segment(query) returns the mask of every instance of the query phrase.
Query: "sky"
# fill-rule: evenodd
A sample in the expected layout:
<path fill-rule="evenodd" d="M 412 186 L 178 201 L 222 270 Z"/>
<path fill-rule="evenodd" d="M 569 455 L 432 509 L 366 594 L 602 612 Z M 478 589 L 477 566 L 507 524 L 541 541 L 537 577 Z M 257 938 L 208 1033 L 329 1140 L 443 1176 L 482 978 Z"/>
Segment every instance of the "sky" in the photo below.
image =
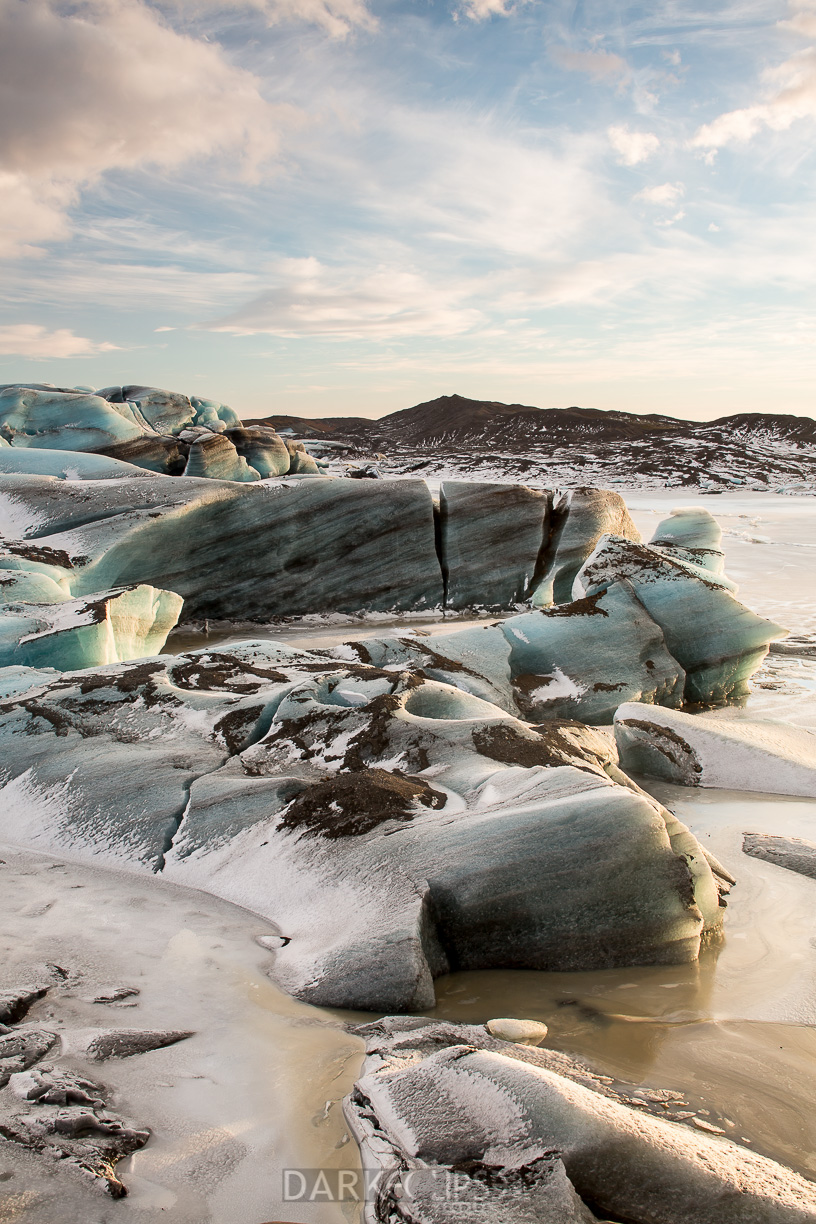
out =
<path fill-rule="evenodd" d="M 816 414 L 816 0 L 653 0 L 269 0 L 0 0 L 0 382 L 49 382 L 64 386 L 142 383 L 219 399 L 247 418 L 274 413 L 379 416 L 447 393 L 557 408 L 573 405 L 709 419 L 740 411 Z"/>

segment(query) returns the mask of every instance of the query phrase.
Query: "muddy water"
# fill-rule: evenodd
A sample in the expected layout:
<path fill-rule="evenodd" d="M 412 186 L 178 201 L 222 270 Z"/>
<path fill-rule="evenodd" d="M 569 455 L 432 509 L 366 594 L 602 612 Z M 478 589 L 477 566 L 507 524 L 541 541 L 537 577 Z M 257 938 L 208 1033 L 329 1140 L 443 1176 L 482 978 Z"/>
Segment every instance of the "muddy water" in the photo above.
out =
<path fill-rule="evenodd" d="M 549 1024 L 551 1045 L 587 1058 L 595 1067 L 630 1084 L 683 1092 L 691 1107 L 730 1135 L 816 1178 L 816 948 L 816 882 L 741 854 L 742 831 L 782 833 L 813 838 L 816 831 L 812 802 L 724 791 L 697 791 L 651 782 L 652 792 L 683 819 L 740 880 L 730 898 L 723 938 L 692 965 L 561 974 L 529 972 L 490 972 L 453 975 L 438 982 L 436 1016 L 480 1022 L 496 1015 L 523 1015 Z"/>
<path fill-rule="evenodd" d="M 196 1035 L 175 1045 L 131 1058 L 104 1062 L 90 1074 L 115 1090 L 114 1109 L 153 1131 L 149 1145 L 117 1166 L 130 1195 L 118 1203 L 62 1166 L 50 1166 L 0 1139 L 0 1220 L 34 1224 L 158 1224 L 255 1224 L 276 1220 L 322 1224 L 341 1224 L 354 1217 L 338 1205 L 281 1204 L 282 1169 L 292 1167 L 359 1169 L 358 1151 L 346 1132 L 339 1105 L 360 1069 L 362 1043 L 342 1030 L 337 1017 L 295 1001 L 274 987 L 264 972 L 272 958 L 253 938 L 272 931 L 266 922 L 237 907 L 192 890 L 144 877 L 87 867 L 0 846 L 0 960 L 4 982 L 24 982 L 44 971 L 47 963 L 58 963 L 70 976 L 33 1007 L 26 1018 L 50 1028 L 119 1027 L 189 1029 Z M 134 986 L 141 992 L 120 1006 L 92 1004 L 93 993 L 114 985 Z"/>

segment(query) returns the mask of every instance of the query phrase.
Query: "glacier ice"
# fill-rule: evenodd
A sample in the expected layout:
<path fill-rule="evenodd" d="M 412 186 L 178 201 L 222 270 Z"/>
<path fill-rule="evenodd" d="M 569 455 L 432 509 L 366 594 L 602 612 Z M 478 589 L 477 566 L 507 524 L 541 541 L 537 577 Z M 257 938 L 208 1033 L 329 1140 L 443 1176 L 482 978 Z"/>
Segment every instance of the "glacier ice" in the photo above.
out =
<path fill-rule="evenodd" d="M 578 718 L 587 723 L 611 723 L 615 709 L 624 701 L 641 700 L 674 707 L 682 703 L 686 672 L 669 651 L 661 628 L 648 613 L 625 578 L 591 597 L 504 619 L 502 630 L 512 647 L 512 665 L 516 699 L 525 719 L 536 722 L 549 718 Z"/>
<path fill-rule="evenodd" d="M 569 602 L 573 597 L 573 583 L 578 572 L 604 534 L 612 534 L 640 542 L 640 534 L 631 519 L 621 494 L 609 490 L 593 488 L 577 488 L 563 492 L 553 503 L 550 520 L 550 537 L 543 554 L 532 602 L 535 608 Z"/>
<path fill-rule="evenodd" d="M 686 673 L 684 696 L 685 703 L 718 703 L 747 695 L 747 682 L 767 654 L 770 641 L 785 635 L 785 629 L 760 617 L 738 602 L 716 574 L 673 557 L 658 546 L 639 544 L 615 535 L 603 536 L 575 579 L 575 594 L 582 597 L 593 596 L 626 579 L 651 618 L 663 631 L 667 648 Z"/>
<path fill-rule="evenodd" d="M 479 605 L 506 608 L 527 598 L 548 530 L 549 494 L 520 485 L 481 482 L 445 481 L 440 486 L 439 509 L 440 558 L 444 577 L 446 607 L 457 608 Z"/>
<path fill-rule="evenodd" d="M 523 1049 L 492 1037 L 483 1025 L 446 1023 L 422 1018 L 385 1017 L 355 1030 L 366 1039 L 366 1057 L 360 1077 L 344 1103 L 344 1115 L 360 1149 L 371 1183 L 381 1185 L 378 1219 L 412 1218 L 435 1224 L 451 1224 L 456 1219 L 502 1220 L 502 1224 L 587 1224 L 600 1218 L 671 1224 L 815 1224 L 816 1187 L 794 1171 L 717 1133 L 700 1133 L 705 1123 L 680 1097 L 654 1105 L 559 1050 Z"/>
<path fill-rule="evenodd" d="M 422 676 L 260 642 L 77 671 L 5 701 L 0 708 L 0 735 L 8 748 L 1 834 L 14 842 L 142 870 L 161 869 L 167 877 L 238 902 L 273 921 L 289 942 L 276 953 L 274 976 L 290 992 L 315 1003 L 400 1010 L 432 1003 L 434 977 L 452 968 L 528 967 L 573 968 L 633 963 L 672 963 L 696 958 L 704 927 L 719 920 L 707 900 L 714 882 L 706 866 L 694 877 L 659 804 L 609 775 L 603 760 L 571 727 L 552 723 L 541 734 L 478 696 Z"/>

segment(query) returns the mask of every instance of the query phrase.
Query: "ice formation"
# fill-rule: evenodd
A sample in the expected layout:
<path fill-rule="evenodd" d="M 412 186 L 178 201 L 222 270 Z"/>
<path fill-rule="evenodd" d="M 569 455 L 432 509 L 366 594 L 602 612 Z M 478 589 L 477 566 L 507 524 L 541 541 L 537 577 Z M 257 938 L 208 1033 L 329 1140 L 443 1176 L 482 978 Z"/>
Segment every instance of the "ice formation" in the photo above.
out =
<path fill-rule="evenodd" d="M 0 735 L 4 739 L 6 835 L 22 844 L 157 872 L 248 906 L 278 925 L 284 942 L 274 958 L 276 979 L 299 997 L 326 1004 L 404 1009 L 433 1002 L 433 977 L 452 968 L 527 966 L 567 969 L 694 959 L 704 932 L 718 926 L 727 876 L 673 816 L 629 781 L 606 741 L 580 724 L 610 722 L 623 702 L 669 707 L 738 696 L 780 629 L 738 604 L 723 571 L 719 529 L 706 511 L 678 511 L 643 545 L 618 494 L 585 488 L 558 497 L 522 486 L 444 482 L 437 505 L 423 480 L 326 479 L 305 446 L 261 427 L 244 428 L 231 409 L 212 401 L 136 385 L 97 392 L 14 386 L 1 389 L 0 525 L 5 541 L 0 558 Z M 430 636 L 419 632 L 380 636 L 311 654 L 261 642 L 167 658 L 158 654 L 184 603 L 185 616 L 259 620 L 316 612 L 411 611 L 479 606 L 514 612 L 492 624 Z"/>
<path fill-rule="evenodd" d="M 811 1224 L 816 1220 L 816 1186 L 791 1170 L 726 1138 L 721 1130 L 676 1100 L 671 1111 L 613 1087 L 611 1080 L 553 1050 L 524 1048 L 492 1037 L 488 1026 L 447 1024 L 416 1018 L 387 1017 L 356 1029 L 366 1039 L 367 1056 L 361 1076 L 344 1105 L 347 1120 L 361 1148 L 364 1168 L 383 1189 L 364 1209 L 365 1224 L 383 1224 L 396 1218 L 421 1219 L 429 1224 L 450 1224 L 458 1218 L 494 1219 L 513 1224 L 544 1220 L 558 1224 L 587 1224 L 607 1215 L 640 1224 Z"/>
<path fill-rule="evenodd" d="M 139 870 L 162 870 L 165 877 L 234 900 L 274 922 L 287 942 L 275 956 L 275 979 L 297 997 L 329 1005 L 403 1010 L 431 1004 L 434 977 L 455 967 L 584 968 L 633 963 L 667 963 L 695 959 L 703 932 L 720 924 L 718 885 L 702 849 L 684 827 L 615 770 L 607 741 L 580 727 L 550 723 L 537 731 L 483 698 L 423 676 L 258 642 L 76 672 L 30 689 L 0 705 L 0 734 L 8 748 L 0 834 L 12 842 Z"/>
<path fill-rule="evenodd" d="M 689 786 L 713 787 L 812 797 L 816 797 L 816 734 L 809 730 L 778 722 L 746 719 L 699 718 L 677 710 L 657 709 L 634 702 L 620 705 L 615 715 L 615 735 L 623 767 L 634 772 Z"/>

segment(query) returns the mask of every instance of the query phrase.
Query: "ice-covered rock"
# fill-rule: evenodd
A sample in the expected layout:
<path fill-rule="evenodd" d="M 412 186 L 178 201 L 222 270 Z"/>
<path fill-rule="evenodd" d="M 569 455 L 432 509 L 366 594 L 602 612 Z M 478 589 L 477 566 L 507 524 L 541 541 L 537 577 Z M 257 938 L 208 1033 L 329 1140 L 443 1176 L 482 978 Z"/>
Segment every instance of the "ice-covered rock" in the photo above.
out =
<path fill-rule="evenodd" d="M 83 1029 L 63 1029 L 60 1033 L 62 1050 L 65 1055 L 84 1058 L 97 1062 L 113 1058 L 124 1058 L 166 1047 L 195 1035 L 191 1030 L 145 1030 L 133 1028 L 87 1028 Z"/>
<path fill-rule="evenodd" d="M 667 813 L 651 798 L 615 781 L 603 767 L 609 748 L 597 749 L 553 723 L 541 734 L 472 694 L 420 676 L 258 642 L 76 673 L 1 705 L 0 715 L 7 771 L 0 807 L 0 833 L 12 842 L 143 870 L 161 868 L 167 877 L 237 902 L 270 920 L 282 935 L 273 975 L 289 992 L 318 1004 L 412 1010 L 433 1002 L 433 977 L 452 969 L 513 967 L 566 969 L 693 960 L 705 925 L 717 924 L 716 885 L 699 847 L 699 866 L 690 870 L 691 834 L 680 841 Z"/>
<path fill-rule="evenodd" d="M 307 452 L 304 443 L 287 439 L 285 445 L 289 454 L 289 462 L 288 473 L 295 475 L 320 475 L 320 470 L 315 459 Z"/>
<path fill-rule="evenodd" d="M 743 838 L 743 853 L 816 880 L 816 844 L 799 838 L 774 835 L 746 833 Z"/>
<path fill-rule="evenodd" d="M 132 406 L 147 429 L 163 435 L 174 435 L 195 422 L 197 411 L 189 397 L 183 394 L 153 387 L 132 384 L 123 386 L 112 386 L 101 389 L 96 393 L 114 405 Z"/>
<path fill-rule="evenodd" d="M 30 689 L 45 684 L 57 678 L 59 674 L 58 669 L 54 668 L 37 669 L 21 666 L 2 666 L 0 670 L 0 701 L 7 698 L 13 697 Z"/>
<path fill-rule="evenodd" d="M 350 641 L 332 649 L 330 653 L 339 659 L 358 660 L 390 671 L 409 670 L 426 678 L 441 681 L 488 701 L 513 714 L 518 714 L 511 679 L 511 646 L 500 625 L 486 625 L 433 635 L 426 631 L 417 629 L 408 634 L 391 637 L 368 637 L 361 641 Z"/>
<path fill-rule="evenodd" d="M 662 631 L 638 600 L 631 584 L 623 580 L 594 596 L 507 618 L 500 627 L 511 646 L 511 660 L 516 700 L 524 718 L 537 723 L 550 718 L 576 718 L 591 724 L 609 723 L 621 702 L 635 699 L 674 707 L 682 702 L 685 679 L 683 668 L 669 652 Z"/>
<path fill-rule="evenodd" d="M 36 390 L 23 386 L 8 386 L 0 390 L 0 433 L 16 448 L 27 447 L 76 451 L 93 451 L 110 444 L 129 441 L 141 435 L 143 428 L 125 404 L 113 405 L 101 396 L 76 392 L 67 392 L 54 389 Z"/>
<path fill-rule="evenodd" d="M 816 797 L 816 732 L 781 722 L 740 719 L 703 718 L 674 710 L 660 709 L 634 702 L 621 704 L 615 716 L 615 734 L 622 766 L 625 770 L 686 785 Z"/>
<path fill-rule="evenodd" d="M 550 516 L 550 537 L 541 559 L 540 570 L 532 600 L 534 607 L 546 607 L 552 604 L 567 603 L 573 598 L 573 582 L 585 561 L 592 553 L 602 536 L 612 534 L 639 542 L 641 537 L 630 516 L 622 497 L 617 492 L 595 488 L 576 488 L 562 493 L 554 503 Z"/>
<path fill-rule="evenodd" d="M 199 436 L 190 446 L 188 460 L 183 474 L 188 477 L 200 477 L 239 482 L 259 481 L 260 475 L 236 449 L 232 443 L 225 435 L 209 432 Z"/>
<path fill-rule="evenodd" d="M 144 464 L 133 464 L 129 461 L 101 454 L 58 449 L 26 447 L 17 445 L 0 448 L 0 476 L 28 475 L 50 477 L 61 480 L 90 481 L 143 477 L 147 475 Z M 134 443 L 126 443 L 122 446 L 138 445 L 141 439 L 136 439 Z"/>
<path fill-rule="evenodd" d="M 498 1043 L 476 1027 L 422 1023 L 402 1033 L 387 1019 L 357 1031 L 368 1036 L 364 1071 L 343 1109 L 361 1149 L 363 1165 L 374 1176 L 390 1167 L 398 1176 L 368 1207 L 368 1224 L 388 1224 L 398 1201 L 412 1205 L 411 1186 L 450 1187 L 456 1170 L 465 1170 L 482 1185 L 482 1219 L 568 1221 L 610 1217 L 638 1224 L 807 1224 L 816 1221 L 816 1186 L 786 1167 L 726 1139 L 654 1114 L 639 1101 L 635 1104 L 563 1055 Z M 565 1177 L 551 1176 L 551 1201 L 526 1202 L 523 1187 L 540 1184 L 538 1177 L 524 1175 L 557 1156 Z M 416 1218 L 444 1221 L 449 1217 L 430 1214 Z M 466 1204 L 471 1184 L 463 1182 Z"/>
<path fill-rule="evenodd" d="M 754 614 L 734 598 L 716 575 L 674 558 L 658 547 L 635 543 L 619 536 L 603 536 L 575 579 L 575 598 L 597 595 L 625 578 L 653 621 L 662 628 L 668 650 L 686 672 L 684 698 L 687 703 L 720 702 L 748 694 L 747 682 L 767 654 L 770 641 L 787 633 L 783 628 Z"/>
<path fill-rule="evenodd" d="M 290 453 L 284 441 L 274 429 L 260 426 L 236 427 L 227 429 L 226 436 L 250 467 L 256 470 L 263 479 L 283 475 L 289 471 L 290 461 Z"/>
<path fill-rule="evenodd" d="M 205 425 L 210 428 L 216 427 L 219 431 L 223 428 L 233 428 L 241 426 L 241 421 L 236 412 L 229 406 L 208 398 L 192 396 L 191 403 L 196 412 L 194 423 L 198 425 Z"/>
<path fill-rule="evenodd" d="M 525 599 L 529 592 L 548 529 L 549 495 L 522 485 L 445 481 L 440 485 L 440 556 L 445 583 L 446 606 L 457 608 L 478 605 L 506 608 Z"/>
<path fill-rule="evenodd" d="M 186 431 L 182 430 L 180 435 L 166 435 L 148 432 L 133 440 L 101 448 L 98 453 L 140 469 L 175 476 L 183 475 L 186 466 L 189 448 L 184 437 Z"/>

